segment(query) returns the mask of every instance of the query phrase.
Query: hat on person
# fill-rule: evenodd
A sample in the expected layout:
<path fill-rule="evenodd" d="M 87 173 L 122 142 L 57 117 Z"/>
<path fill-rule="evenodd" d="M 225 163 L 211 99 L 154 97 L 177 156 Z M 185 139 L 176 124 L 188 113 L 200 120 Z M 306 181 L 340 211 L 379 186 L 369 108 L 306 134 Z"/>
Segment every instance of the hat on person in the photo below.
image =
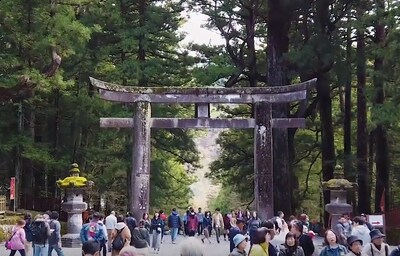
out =
<path fill-rule="evenodd" d="M 356 236 L 352 235 L 347 238 L 347 242 L 348 246 L 352 246 L 353 243 L 357 241 L 359 241 L 361 245 L 363 245 L 363 241 Z"/>
<path fill-rule="evenodd" d="M 82 248 L 83 253 L 85 254 L 89 254 L 93 255 L 94 254 L 100 250 L 100 246 L 99 242 L 92 240 L 90 240 L 83 243 Z"/>
<path fill-rule="evenodd" d="M 381 238 L 385 237 L 385 235 L 381 233 L 382 232 L 378 229 L 373 229 L 375 230 L 370 231 L 370 234 L 369 232 L 371 239 L 372 242 L 375 239 Z"/>
<path fill-rule="evenodd" d="M 236 248 L 242 241 L 243 241 L 249 238 L 247 238 L 247 237 L 241 234 L 238 234 L 234 236 L 233 241 L 233 242 Z"/>

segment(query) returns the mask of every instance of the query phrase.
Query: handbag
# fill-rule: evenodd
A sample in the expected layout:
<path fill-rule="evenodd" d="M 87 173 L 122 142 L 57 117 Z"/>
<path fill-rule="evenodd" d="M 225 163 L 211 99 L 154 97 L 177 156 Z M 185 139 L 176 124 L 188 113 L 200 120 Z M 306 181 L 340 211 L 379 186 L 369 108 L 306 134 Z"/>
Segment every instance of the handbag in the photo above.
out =
<path fill-rule="evenodd" d="M 11 250 L 12 248 L 12 244 L 11 239 L 13 238 L 17 231 L 15 231 L 10 238 L 6 241 L 5 246 L 7 250 Z"/>

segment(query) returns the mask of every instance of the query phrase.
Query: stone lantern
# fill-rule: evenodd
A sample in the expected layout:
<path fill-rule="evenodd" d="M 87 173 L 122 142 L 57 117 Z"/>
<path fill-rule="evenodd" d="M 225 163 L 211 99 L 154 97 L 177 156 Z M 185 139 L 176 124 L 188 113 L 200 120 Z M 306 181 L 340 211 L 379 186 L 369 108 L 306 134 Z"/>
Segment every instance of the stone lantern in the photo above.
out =
<path fill-rule="evenodd" d="M 83 202 L 83 193 L 88 189 L 94 185 L 95 182 L 89 181 L 85 178 L 80 176 L 80 171 L 77 163 L 72 163 L 70 171 L 70 176 L 56 182 L 58 187 L 64 190 L 67 198 L 65 202 L 61 205 L 63 211 L 67 212 L 68 216 L 67 225 L 67 233 L 62 238 L 62 247 L 74 248 L 81 247 L 80 233 L 83 223 L 82 216 L 82 212 L 87 209 L 87 203 Z"/>
<path fill-rule="evenodd" d="M 351 191 L 357 188 L 357 183 L 353 183 L 345 179 L 344 178 L 344 173 L 343 169 L 340 165 L 336 165 L 334 172 L 334 178 L 322 183 L 323 190 L 330 190 L 330 203 L 325 205 L 325 210 L 330 213 L 331 216 L 329 225 L 332 229 L 336 229 L 336 225 L 341 215 L 346 214 L 351 214 L 353 207 L 347 203 L 347 191 Z"/>

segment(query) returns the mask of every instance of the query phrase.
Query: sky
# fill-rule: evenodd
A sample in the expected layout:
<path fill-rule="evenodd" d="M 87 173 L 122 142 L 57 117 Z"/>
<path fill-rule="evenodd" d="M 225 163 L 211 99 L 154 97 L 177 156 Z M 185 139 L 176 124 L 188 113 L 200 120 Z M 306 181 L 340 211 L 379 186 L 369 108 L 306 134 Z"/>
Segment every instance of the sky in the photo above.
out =
<path fill-rule="evenodd" d="M 195 12 L 189 14 L 189 17 L 187 21 L 180 29 L 180 31 L 187 33 L 185 40 L 183 40 L 184 45 L 185 44 L 192 42 L 199 44 L 206 44 L 217 45 L 225 43 L 223 39 L 217 31 L 213 31 L 200 27 L 205 24 L 207 20 L 207 16 L 203 14 L 199 13 L 193 13 Z"/>

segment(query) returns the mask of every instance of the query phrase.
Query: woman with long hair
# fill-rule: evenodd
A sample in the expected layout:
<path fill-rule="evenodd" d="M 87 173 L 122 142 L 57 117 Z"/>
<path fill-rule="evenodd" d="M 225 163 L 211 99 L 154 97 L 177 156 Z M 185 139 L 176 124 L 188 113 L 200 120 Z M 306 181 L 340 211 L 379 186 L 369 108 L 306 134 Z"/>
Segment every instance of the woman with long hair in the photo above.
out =
<path fill-rule="evenodd" d="M 143 213 L 142 218 L 143 221 L 144 219 L 144 228 L 145 228 L 149 231 L 150 231 L 151 223 L 150 217 L 148 213 Z"/>
<path fill-rule="evenodd" d="M 161 243 L 161 239 L 163 227 L 163 221 L 160 217 L 158 212 L 157 211 L 154 215 L 153 219 L 151 221 L 152 239 L 151 248 L 153 248 L 155 253 L 159 254 Z"/>

